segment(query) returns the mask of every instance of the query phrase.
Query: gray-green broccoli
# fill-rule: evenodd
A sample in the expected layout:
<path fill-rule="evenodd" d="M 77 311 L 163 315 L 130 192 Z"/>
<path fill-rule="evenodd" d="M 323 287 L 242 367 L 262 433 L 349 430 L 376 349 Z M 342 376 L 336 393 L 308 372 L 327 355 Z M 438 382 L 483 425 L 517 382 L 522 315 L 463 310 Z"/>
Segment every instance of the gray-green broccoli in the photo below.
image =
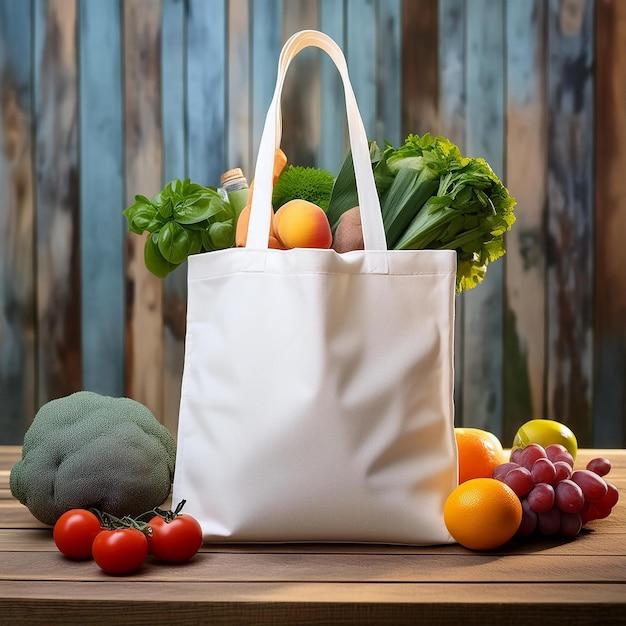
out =
<path fill-rule="evenodd" d="M 64 512 L 73 508 L 97 508 L 119 517 L 139 514 L 161 505 L 170 493 L 175 464 L 176 444 L 170 433 L 143 404 L 128 398 L 116 398 L 83 391 L 49 402 L 41 407 L 25 435 L 21 459 L 13 466 L 10 476 L 11 493 L 41 522 L 52 526 Z"/>

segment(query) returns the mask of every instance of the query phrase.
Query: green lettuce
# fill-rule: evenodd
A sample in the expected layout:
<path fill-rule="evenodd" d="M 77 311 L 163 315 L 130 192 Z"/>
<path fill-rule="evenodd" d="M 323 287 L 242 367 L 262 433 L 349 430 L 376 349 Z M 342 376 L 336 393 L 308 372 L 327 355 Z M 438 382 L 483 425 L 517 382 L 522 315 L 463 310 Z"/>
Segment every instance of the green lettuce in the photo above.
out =
<path fill-rule="evenodd" d="M 382 152 L 373 141 L 370 145 L 370 156 L 389 249 L 452 249 L 457 251 L 457 292 L 471 289 L 483 280 L 489 263 L 505 254 L 504 233 L 510 229 L 515 220 L 514 209 L 516 202 L 485 160 L 481 158 L 464 158 L 456 145 L 446 138 L 426 134 L 422 136 L 409 135 L 402 146 L 396 149 L 387 143 Z M 351 154 L 348 154 L 336 179 L 328 209 L 329 220 L 333 229 L 337 226 L 342 213 L 358 204 Z"/>

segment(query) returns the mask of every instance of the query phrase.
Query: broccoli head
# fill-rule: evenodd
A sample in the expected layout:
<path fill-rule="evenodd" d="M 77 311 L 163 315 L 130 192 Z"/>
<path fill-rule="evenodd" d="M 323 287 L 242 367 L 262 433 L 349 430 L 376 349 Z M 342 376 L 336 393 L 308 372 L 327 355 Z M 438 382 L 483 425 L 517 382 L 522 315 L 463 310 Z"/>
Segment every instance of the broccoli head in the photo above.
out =
<path fill-rule="evenodd" d="M 13 466 L 10 476 L 11 493 L 41 522 L 52 525 L 68 509 L 94 507 L 120 517 L 139 514 L 161 505 L 170 493 L 175 463 L 176 444 L 169 432 L 143 404 L 128 398 L 116 398 L 83 391 L 49 402 L 41 407 L 25 435 L 21 459 Z"/>
<path fill-rule="evenodd" d="M 281 174 L 275 184 L 272 199 L 273 206 L 277 210 L 283 205 L 294 199 L 303 199 L 319 206 L 326 212 L 328 207 L 334 182 L 334 176 L 326 170 L 317 168 L 294 165 L 289 165 Z"/>

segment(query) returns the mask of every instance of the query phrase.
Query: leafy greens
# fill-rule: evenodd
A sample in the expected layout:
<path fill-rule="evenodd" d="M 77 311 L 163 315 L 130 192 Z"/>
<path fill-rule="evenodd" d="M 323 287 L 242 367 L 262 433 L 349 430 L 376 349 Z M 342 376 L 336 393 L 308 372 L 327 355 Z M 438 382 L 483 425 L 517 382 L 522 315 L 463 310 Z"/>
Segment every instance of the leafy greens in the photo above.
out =
<path fill-rule="evenodd" d="M 171 181 L 151 200 L 141 195 L 135 196 L 135 203 L 123 211 L 131 232 L 141 234 L 146 231 L 149 233 L 144 246 L 144 261 L 149 271 L 158 277 L 163 278 L 185 261 L 190 254 L 232 247 L 235 240 L 236 219 L 234 207 L 217 190 L 190 182 L 190 179 Z"/>
<path fill-rule="evenodd" d="M 515 220 L 514 209 L 516 202 L 484 159 L 463 157 L 458 147 L 446 138 L 425 134 L 420 136 L 410 134 L 398 150 L 387 144 L 382 152 L 373 141 L 370 145 L 370 154 L 376 187 L 380 200 L 388 248 L 393 249 L 453 249 L 457 251 L 457 292 L 473 288 L 483 280 L 489 263 L 505 254 L 503 234 L 510 229 Z M 348 154 L 335 182 L 328 209 L 328 215 L 331 227 L 335 229 L 343 212 L 358 205 L 352 157 Z"/>

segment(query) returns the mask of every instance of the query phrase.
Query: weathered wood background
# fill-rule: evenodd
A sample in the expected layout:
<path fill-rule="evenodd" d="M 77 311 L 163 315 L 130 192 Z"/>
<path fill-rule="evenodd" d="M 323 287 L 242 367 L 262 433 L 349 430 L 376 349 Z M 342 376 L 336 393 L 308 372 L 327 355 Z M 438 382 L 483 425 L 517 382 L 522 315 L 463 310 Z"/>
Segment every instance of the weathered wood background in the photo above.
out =
<path fill-rule="evenodd" d="M 508 255 L 491 266 L 483 286 L 457 299 L 456 399 L 457 423 L 492 429 L 509 445 L 520 422 L 539 415 L 570 423 L 583 445 L 621 447 L 626 439 L 626 1 L 615 0 L 0 0 L 0 444 L 18 443 L 39 405 L 82 388 L 112 395 L 129 395 L 144 403 L 175 433 L 183 353 L 186 277 L 182 268 L 162 282 L 148 274 L 143 265 L 142 238 L 127 234 L 121 212 L 137 192 L 151 196 L 169 179 L 184 177 L 215 186 L 223 170 L 240 165 L 249 174 L 272 90 L 281 42 L 298 29 L 315 27 L 333 36 L 344 49 L 369 137 L 398 144 L 410 132 L 445 133 L 469 154 L 485 156 L 518 199 L 517 223 L 508 239 Z M 314 51 L 304 51 L 286 85 L 284 148 L 292 162 L 337 170 L 346 150 L 340 87 L 332 66 Z"/>

